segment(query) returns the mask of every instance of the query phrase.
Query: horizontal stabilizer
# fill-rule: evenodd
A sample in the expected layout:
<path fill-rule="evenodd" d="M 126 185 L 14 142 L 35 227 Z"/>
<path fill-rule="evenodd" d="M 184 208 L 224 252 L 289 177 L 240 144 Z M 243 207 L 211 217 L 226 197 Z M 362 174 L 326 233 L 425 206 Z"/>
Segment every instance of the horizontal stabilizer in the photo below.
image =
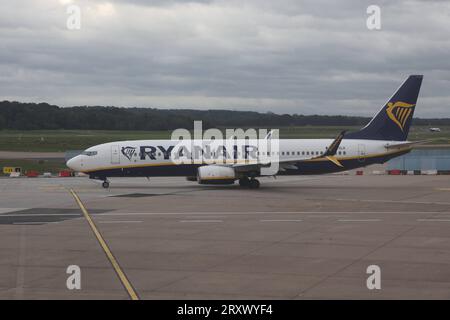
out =
<path fill-rule="evenodd" d="M 420 140 L 422 141 L 417 141 L 401 143 L 397 144 L 387 144 L 384 146 L 388 149 L 398 149 L 412 147 L 415 145 L 425 144 L 434 141 L 432 140 Z"/>

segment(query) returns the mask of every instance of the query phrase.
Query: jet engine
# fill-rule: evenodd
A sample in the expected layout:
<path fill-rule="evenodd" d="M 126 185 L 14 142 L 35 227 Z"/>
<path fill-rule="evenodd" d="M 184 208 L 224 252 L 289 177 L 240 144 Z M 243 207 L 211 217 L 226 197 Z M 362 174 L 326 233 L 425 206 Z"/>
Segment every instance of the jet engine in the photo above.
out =
<path fill-rule="evenodd" d="M 198 168 L 198 180 L 197 178 L 199 184 L 233 184 L 236 179 L 235 169 L 229 167 L 213 165 L 208 165 L 206 166 L 202 166 Z"/>

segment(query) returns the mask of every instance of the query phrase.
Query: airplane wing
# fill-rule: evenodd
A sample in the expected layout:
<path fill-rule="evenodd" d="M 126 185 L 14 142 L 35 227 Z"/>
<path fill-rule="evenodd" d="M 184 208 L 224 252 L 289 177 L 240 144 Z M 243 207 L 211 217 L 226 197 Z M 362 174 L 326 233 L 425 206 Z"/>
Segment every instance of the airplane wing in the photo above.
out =
<path fill-rule="evenodd" d="M 307 160 L 318 159 L 322 159 L 324 158 L 332 162 L 336 165 L 342 167 L 342 165 L 335 156 L 341 143 L 346 131 L 342 131 L 335 139 L 327 149 L 325 153 L 319 156 L 308 158 L 286 159 L 288 160 L 278 161 L 279 165 L 280 171 L 284 171 L 288 169 L 292 169 L 297 170 L 298 168 L 297 164 L 302 161 Z M 237 164 L 234 164 L 231 166 L 240 172 L 253 171 L 257 170 L 263 167 L 269 167 L 272 163 L 262 163 L 255 161 L 254 162 Z"/>

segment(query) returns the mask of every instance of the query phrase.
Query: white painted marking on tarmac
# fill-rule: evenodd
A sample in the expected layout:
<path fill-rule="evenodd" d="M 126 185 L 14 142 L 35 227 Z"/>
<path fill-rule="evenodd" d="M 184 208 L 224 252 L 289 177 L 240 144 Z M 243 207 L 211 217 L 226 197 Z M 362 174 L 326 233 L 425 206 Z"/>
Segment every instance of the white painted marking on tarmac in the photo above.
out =
<path fill-rule="evenodd" d="M 339 211 L 335 212 L 331 211 L 240 211 L 235 211 L 233 212 L 118 212 L 100 213 L 95 216 L 113 216 L 136 215 L 177 215 L 208 216 L 213 216 L 217 217 L 221 215 L 235 215 L 258 214 L 307 214 L 317 216 L 316 214 L 328 214 L 332 217 L 341 214 L 400 214 L 449 214 L 450 212 L 432 211 L 364 211 Z"/>
<path fill-rule="evenodd" d="M 303 212 L 281 211 L 275 211 L 263 212 L 265 211 L 257 212 L 241 212 L 235 211 L 233 212 L 145 212 L 123 213 L 103 213 L 95 215 L 97 216 L 110 216 L 133 215 L 188 215 L 192 216 L 193 215 L 205 217 L 206 216 L 212 216 L 216 217 L 226 215 L 235 215 L 258 214 L 295 214 Z"/>
<path fill-rule="evenodd" d="M 266 180 L 265 179 L 264 184 L 277 183 L 286 183 L 299 182 L 317 180 L 322 180 L 328 178 L 332 178 L 336 176 L 323 176 L 321 177 L 302 177 L 294 178 L 288 179 L 290 178 L 281 179 L 277 178 L 279 179 Z"/>
<path fill-rule="evenodd" d="M 5 218 L 12 217 L 30 217 L 47 216 L 51 217 L 54 216 L 82 216 L 79 214 L 7 214 L 3 215 L 0 215 L 0 218 L 5 217 Z"/>
<path fill-rule="evenodd" d="M 11 212 L 19 211 L 28 209 L 30 208 L 0 208 L 0 214 Z"/>
<path fill-rule="evenodd" d="M 43 221 L 35 222 L 31 221 L 29 222 L 14 222 L 11 224 L 16 225 L 32 225 L 49 224 L 57 224 L 60 222 L 58 221 Z"/>
<path fill-rule="evenodd" d="M 370 199 L 358 199 L 338 198 L 334 198 L 336 199 L 330 198 L 324 198 L 326 199 L 321 199 L 319 200 L 335 201 L 343 201 L 356 202 L 360 202 L 391 203 L 397 203 L 418 204 L 426 204 L 445 205 L 450 205 L 450 202 L 440 202 L 420 201 L 400 200 L 390 200 Z M 309 200 L 317 200 L 319 199 L 306 199 Z"/>
<path fill-rule="evenodd" d="M 308 218 L 340 218 L 338 217 L 344 218 L 349 216 L 347 215 L 309 215 L 305 217 Z"/>
<path fill-rule="evenodd" d="M 183 223 L 220 223 L 224 221 L 222 220 L 181 220 L 178 222 Z"/>
<path fill-rule="evenodd" d="M 382 220 L 380 219 L 340 219 L 337 221 L 342 222 L 378 222 Z"/>
<path fill-rule="evenodd" d="M 265 220 L 260 220 L 260 222 L 300 222 L 304 220 L 296 219 L 267 219 Z"/>
<path fill-rule="evenodd" d="M 422 222 L 450 222 L 450 219 L 417 219 L 417 221 Z"/>
<path fill-rule="evenodd" d="M 143 221 L 132 220 L 124 221 L 113 220 L 109 221 L 98 221 L 99 223 L 104 224 L 113 224 L 117 223 L 115 224 L 124 223 L 142 223 Z"/>
<path fill-rule="evenodd" d="M 227 216 L 224 215 L 200 215 L 196 216 L 187 216 L 186 219 L 200 219 L 217 218 L 222 218 Z"/>
<path fill-rule="evenodd" d="M 223 215 L 234 215 L 257 214 L 295 214 L 303 212 L 285 211 L 260 211 L 262 212 L 254 211 L 242 212 L 236 211 L 231 212 L 144 212 L 122 213 L 116 213 L 118 212 L 110 213 L 103 213 L 95 215 L 97 216 L 109 216 L 132 215 L 195 215 L 204 217 L 210 215 L 216 217 Z"/>

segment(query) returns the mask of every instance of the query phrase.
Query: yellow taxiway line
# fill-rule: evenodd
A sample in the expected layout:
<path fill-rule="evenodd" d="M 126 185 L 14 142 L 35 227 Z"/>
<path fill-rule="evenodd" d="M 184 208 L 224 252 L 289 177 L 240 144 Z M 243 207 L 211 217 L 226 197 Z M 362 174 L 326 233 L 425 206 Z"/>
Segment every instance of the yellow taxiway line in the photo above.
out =
<path fill-rule="evenodd" d="M 118 262 L 114 256 L 106 242 L 97 228 L 93 220 L 78 196 L 73 189 L 70 189 L 70 192 L 74 198 L 83 213 L 84 216 L 88 222 L 101 247 L 108 258 L 118 277 L 128 294 L 132 300 L 139 300 L 139 296 L 138 296 L 123 270 L 121 268 Z"/>

